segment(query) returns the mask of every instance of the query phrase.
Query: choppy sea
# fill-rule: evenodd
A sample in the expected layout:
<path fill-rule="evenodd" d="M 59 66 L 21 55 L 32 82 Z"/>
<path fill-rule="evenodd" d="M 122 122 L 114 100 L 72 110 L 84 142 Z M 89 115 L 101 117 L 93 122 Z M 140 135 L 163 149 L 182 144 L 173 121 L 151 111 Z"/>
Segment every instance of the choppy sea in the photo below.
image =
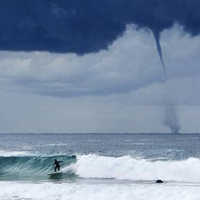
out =
<path fill-rule="evenodd" d="M 32 134 L 0 134 L 0 200 L 152 200 L 200 200 L 200 134 L 130 134 L 126 133 L 122 134 L 47 134 Z M 62 161 L 61 168 L 62 174 L 50 176 L 48 174 L 54 171 L 52 165 L 55 159 Z M 155 183 L 158 178 L 164 182 L 160 184 Z"/>

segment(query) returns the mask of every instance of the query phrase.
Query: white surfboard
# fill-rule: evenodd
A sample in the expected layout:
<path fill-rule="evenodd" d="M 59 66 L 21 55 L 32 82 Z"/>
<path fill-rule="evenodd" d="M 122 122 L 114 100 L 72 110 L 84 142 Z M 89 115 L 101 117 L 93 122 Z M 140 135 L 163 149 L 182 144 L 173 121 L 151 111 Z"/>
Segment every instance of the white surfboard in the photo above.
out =
<path fill-rule="evenodd" d="M 50 176 L 62 174 L 62 171 L 56 171 L 58 172 L 53 172 L 47 174 Z"/>

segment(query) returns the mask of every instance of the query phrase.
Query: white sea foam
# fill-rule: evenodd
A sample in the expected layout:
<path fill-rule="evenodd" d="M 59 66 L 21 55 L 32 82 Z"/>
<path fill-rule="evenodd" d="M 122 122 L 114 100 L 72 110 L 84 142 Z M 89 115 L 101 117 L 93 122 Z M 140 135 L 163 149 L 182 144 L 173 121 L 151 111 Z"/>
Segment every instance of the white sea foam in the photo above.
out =
<path fill-rule="evenodd" d="M 87 155 L 78 156 L 76 163 L 64 168 L 64 171 L 69 171 L 67 170 L 73 171 L 79 176 L 83 178 L 111 178 L 121 180 L 153 180 L 162 179 L 166 181 L 173 181 L 196 182 L 200 182 L 200 159 L 194 158 L 190 158 L 186 160 L 178 161 L 151 161 L 143 159 L 136 159 L 129 156 L 117 157 L 108 157 L 91 154 Z"/>
<path fill-rule="evenodd" d="M 3 157 L 19 156 L 25 156 L 34 155 L 30 153 L 31 152 L 23 151 L 12 151 L 0 150 L 0 156 Z"/>
<path fill-rule="evenodd" d="M 1 187 L 0 198 L 2 200 L 21 200 L 23 199 L 36 200 L 97 200 L 147 200 L 200 200 L 200 186 L 196 185 L 181 185 L 159 184 L 87 184 L 69 183 L 65 183 L 57 184 L 48 182 L 44 183 L 37 184 L 31 183 L 9 182 L 0 182 L 0 189 Z"/>

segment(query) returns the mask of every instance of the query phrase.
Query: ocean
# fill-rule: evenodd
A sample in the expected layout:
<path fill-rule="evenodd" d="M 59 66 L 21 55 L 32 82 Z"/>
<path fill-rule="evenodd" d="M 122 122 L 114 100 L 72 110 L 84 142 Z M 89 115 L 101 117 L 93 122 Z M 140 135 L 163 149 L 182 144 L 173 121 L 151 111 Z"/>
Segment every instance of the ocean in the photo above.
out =
<path fill-rule="evenodd" d="M 54 133 L 38 134 L 0 134 L 0 200 L 200 200 L 200 134 L 131 134 L 127 133 L 121 134 L 104 134 L 82 134 L 78 133 L 74 134 L 58 134 Z M 62 161 L 61 166 L 62 174 L 50 176 L 49 173 L 53 172 L 53 163 L 55 159 Z M 164 183 L 156 183 L 156 180 L 162 180 Z"/>

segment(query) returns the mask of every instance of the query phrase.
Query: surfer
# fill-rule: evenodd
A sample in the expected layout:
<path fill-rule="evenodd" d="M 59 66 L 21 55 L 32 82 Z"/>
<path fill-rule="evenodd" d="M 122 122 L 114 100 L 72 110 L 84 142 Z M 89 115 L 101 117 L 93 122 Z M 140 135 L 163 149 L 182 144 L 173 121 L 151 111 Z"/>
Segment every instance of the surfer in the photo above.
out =
<path fill-rule="evenodd" d="M 57 168 L 59 172 L 60 170 L 60 164 L 58 164 L 64 161 L 57 161 L 57 160 L 56 158 L 52 166 L 56 165 L 55 166 L 54 170 L 56 173 Z"/>

